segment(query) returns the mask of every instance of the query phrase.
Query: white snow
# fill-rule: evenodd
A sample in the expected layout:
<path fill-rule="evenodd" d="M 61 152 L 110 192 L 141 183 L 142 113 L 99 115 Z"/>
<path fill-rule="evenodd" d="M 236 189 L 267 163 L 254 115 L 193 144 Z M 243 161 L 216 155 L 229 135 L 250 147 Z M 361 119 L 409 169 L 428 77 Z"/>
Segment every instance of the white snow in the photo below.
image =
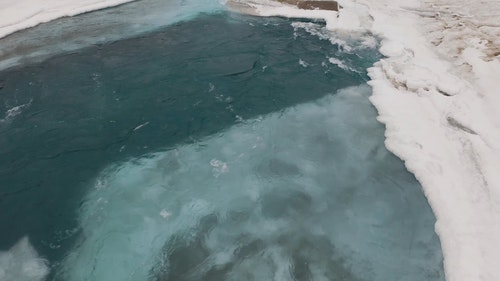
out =
<path fill-rule="evenodd" d="M 125 3 L 132 0 L 74 0 L 70 1 L 66 0 L 46 0 L 42 1 L 36 0 L 2 0 L 0 3 L 0 38 L 4 37 L 9 34 L 19 30 L 35 26 L 41 23 L 50 21 L 65 16 L 72 16 L 83 13 Z"/>
<path fill-rule="evenodd" d="M 448 281 L 475 280 L 500 280 L 500 189 L 500 104 L 498 88 L 500 84 L 500 62 L 498 57 L 500 26 L 498 20 L 495 27 L 493 18 L 500 19 L 500 2 L 458 1 L 435 1 L 431 4 L 417 3 L 411 6 L 408 2 L 398 7 L 394 1 L 369 2 L 370 12 L 374 19 L 371 30 L 385 38 L 382 45 L 388 58 L 382 60 L 369 70 L 374 93 L 371 100 L 379 111 L 379 120 L 386 125 L 386 147 L 404 160 L 408 169 L 413 172 L 421 183 L 437 218 L 436 230 L 441 240 L 445 261 L 446 277 Z M 495 47 L 497 56 L 493 56 Z"/>
<path fill-rule="evenodd" d="M 480 1 L 450 0 L 419 1 L 373 0 L 344 1 L 340 3 L 344 8 L 339 14 L 329 11 L 305 11 L 267 1 L 249 4 L 230 1 L 227 5 L 266 16 L 277 15 L 295 17 L 325 18 L 329 29 L 336 32 L 371 32 L 383 38 L 380 50 L 386 57 L 369 70 L 373 92 L 371 100 L 378 110 L 379 120 L 386 125 L 386 146 L 404 161 L 420 182 L 437 218 L 436 231 L 440 237 L 445 258 L 445 268 L 447 281 L 485 281 L 500 280 L 500 132 L 500 59 L 500 0 Z M 0 37 L 62 16 L 69 16 L 126 2 L 122 0 L 48 0 L 43 2 L 35 0 L 1 0 L 0 5 Z"/>

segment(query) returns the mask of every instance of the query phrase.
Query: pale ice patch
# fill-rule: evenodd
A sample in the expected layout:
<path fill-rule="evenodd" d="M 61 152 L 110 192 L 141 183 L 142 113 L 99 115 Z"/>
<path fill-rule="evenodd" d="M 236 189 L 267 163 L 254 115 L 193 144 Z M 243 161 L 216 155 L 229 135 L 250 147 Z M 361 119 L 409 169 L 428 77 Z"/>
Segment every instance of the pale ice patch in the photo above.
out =
<path fill-rule="evenodd" d="M 421 279 L 439 270 L 439 247 L 432 235 L 432 216 L 426 209 L 425 200 L 415 200 L 420 190 L 396 160 L 383 148 L 381 127 L 374 119 L 374 112 L 367 99 L 369 87 L 363 86 L 346 89 L 317 101 L 290 108 L 282 112 L 247 120 L 198 143 L 180 145 L 171 150 L 157 153 L 110 166 L 96 180 L 95 187 L 90 190 L 79 213 L 81 237 L 65 260 L 58 275 L 64 280 L 186 280 L 187 276 L 199 280 L 208 280 L 222 274 L 230 280 L 271 280 L 279 275 L 282 281 L 309 275 L 316 280 L 331 280 L 345 276 L 374 280 L 400 280 L 402 262 L 412 265 L 406 273 Z M 392 180 L 407 189 L 412 195 L 396 192 L 399 188 L 388 188 Z M 406 252 L 412 243 L 418 246 L 414 256 L 397 255 L 398 251 Z M 390 180 L 384 175 L 384 169 L 389 169 L 394 177 Z M 426 259 L 417 253 L 427 252 Z M 412 199 L 408 202 L 401 199 L 406 196 Z"/>
<path fill-rule="evenodd" d="M 6 111 L 3 118 L 0 119 L 0 125 L 5 124 L 9 124 L 19 115 L 26 109 L 30 107 L 32 102 L 31 99 L 28 103 L 12 107 L 7 110 Z"/>
<path fill-rule="evenodd" d="M 145 122 L 135 127 L 133 130 L 134 131 L 140 130 L 142 128 L 148 125 L 149 125 L 150 122 Z"/>
<path fill-rule="evenodd" d="M 40 257 L 29 241 L 28 237 L 23 237 L 7 251 L 4 252 L 0 251 L 0 280 L 5 281 L 43 281 L 49 272 L 49 266 L 47 261 Z"/>
<path fill-rule="evenodd" d="M 328 59 L 331 64 L 333 64 L 346 71 L 353 72 L 359 72 L 354 68 L 348 65 L 343 61 L 339 59 L 332 57 L 328 58 Z"/>
<path fill-rule="evenodd" d="M 208 92 L 210 93 L 214 91 L 215 89 L 215 85 L 213 83 L 209 83 L 209 87 Z"/>
<path fill-rule="evenodd" d="M 171 213 L 164 209 L 162 209 L 159 214 L 160 214 L 160 216 L 166 219 L 167 218 L 171 216 Z"/>
<path fill-rule="evenodd" d="M 300 63 L 298 64 L 305 68 L 307 68 L 309 65 L 307 62 L 301 59 L 300 58 L 298 63 Z"/>
<path fill-rule="evenodd" d="M 227 163 L 220 160 L 213 158 L 215 159 L 210 160 L 210 166 L 214 167 L 212 169 L 214 177 L 218 177 L 222 174 L 227 173 L 229 170 Z"/>

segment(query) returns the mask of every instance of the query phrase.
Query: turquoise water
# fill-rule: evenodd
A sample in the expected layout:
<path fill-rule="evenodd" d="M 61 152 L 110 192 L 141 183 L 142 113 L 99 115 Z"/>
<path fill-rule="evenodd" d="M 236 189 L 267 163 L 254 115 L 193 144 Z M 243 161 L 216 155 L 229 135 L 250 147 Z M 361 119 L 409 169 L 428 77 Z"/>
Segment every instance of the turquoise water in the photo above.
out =
<path fill-rule="evenodd" d="M 367 100 L 371 90 L 365 85 L 367 68 L 381 56 L 355 39 L 346 39 L 346 45 L 335 44 L 316 34 L 325 32 L 320 23 L 293 23 L 289 20 L 253 18 L 223 13 L 201 16 L 128 39 L 104 43 L 53 57 L 37 64 L 20 66 L 0 73 L 0 226 L 0 249 L 6 251 L 22 237 L 28 236 L 32 245 L 50 264 L 50 280 L 443 280 L 442 259 L 439 242 L 433 230 L 435 220 L 416 180 L 404 168 L 404 164 L 384 149 L 383 127 L 375 121 L 376 113 Z"/>

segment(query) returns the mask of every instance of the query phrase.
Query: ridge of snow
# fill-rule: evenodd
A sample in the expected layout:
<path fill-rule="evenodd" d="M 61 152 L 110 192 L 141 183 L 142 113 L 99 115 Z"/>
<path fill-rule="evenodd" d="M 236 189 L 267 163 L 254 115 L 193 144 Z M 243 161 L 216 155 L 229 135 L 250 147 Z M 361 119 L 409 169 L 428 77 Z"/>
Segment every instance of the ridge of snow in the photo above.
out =
<path fill-rule="evenodd" d="M 402 7 L 395 1 L 366 1 L 374 20 L 370 30 L 383 38 L 381 52 L 388 57 L 378 62 L 369 71 L 373 93 L 370 99 L 379 112 L 378 120 L 386 125 L 386 147 L 404 161 L 409 171 L 413 172 L 421 184 L 437 219 L 436 229 L 442 244 L 447 281 L 485 280 L 500 280 L 500 197 L 500 98 L 498 90 L 500 83 L 500 61 L 494 50 L 499 47 L 500 26 L 487 25 L 491 17 L 500 18 L 499 1 L 490 1 L 489 5 L 478 8 L 479 0 L 472 4 L 462 0 L 454 1 L 435 1 L 431 4 L 412 3 Z M 479 29 L 482 24 L 490 29 Z"/>

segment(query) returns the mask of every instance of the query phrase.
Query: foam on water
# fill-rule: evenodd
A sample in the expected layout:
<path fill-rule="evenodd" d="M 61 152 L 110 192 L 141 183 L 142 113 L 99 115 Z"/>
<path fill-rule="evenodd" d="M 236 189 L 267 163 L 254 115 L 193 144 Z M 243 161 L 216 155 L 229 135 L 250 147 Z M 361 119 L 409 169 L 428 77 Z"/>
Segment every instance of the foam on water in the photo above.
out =
<path fill-rule="evenodd" d="M 223 132 L 193 144 L 178 146 L 170 150 L 156 153 L 110 166 L 97 177 L 79 212 L 81 231 L 79 240 L 59 270 L 58 276 L 64 280 L 287 280 L 310 278 L 317 280 L 402 280 L 442 280 L 441 257 L 439 243 L 433 231 L 433 216 L 414 178 L 406 172 L 401 162 L 389 153 L 382 144 L 383 128 L 375 120 L 375 113 L 368 101 L 369 89 L 366 85 L 346 89 L 316 101 L 243 122 Z"/>
<path fill-rule="evenodd" d="M 376 48 L 378 44 L 376 38 L 372 34 L 368 33 L 351 34 L 342 32 L 338 32 L 337 30 L 333 30 L 333 31 L 323 24 L 320 24 L 312 22 L 303 22 L 299 21 L 297 22 L 293 22 L 292 25 L 296 31 L 301 29 L 312 35 L 316 36 L 321 39 L 330 41 L 334 45 L 338 46 L 342 51 L 350 53 L 365 49 L 372 49 Z"/>
<path fill-rule="evenodd" d="M 23 110 L 27 108 L 31 105 L 32 101 L 31 99 L 30 102 L 16 106 L 14 106 L 5 111 L 4 117 L 0 119 L 0 129 L 1 127 L 1 126 L 7 124 L 7 125 L 11 123 L 14 118 L 23 112 Z"/>
<path fill-rule="evenodd" d="M 369 49 L 374 49 L 378 46 L 377 38 L 373 35 L 369 33 L 357 34 L 354 36 L 351 34 L 338 33 L 328 29 L 326 25 L 312 22 L 305 22 L 297 21 L 292 23 L 292 27 L 294 28 L 294 37 L 299 36 L 299 31 L 303 30 L 309 34 L 315 36 L 320 39 L 330 41 L 332 45 L 336 46 L 343 56 L 335 57 L 328 57 L 328 61 L 333 64 L 346 71 L 361 73 L 364 71 L 364 66 L 360 66 L 350 60 L 345 54 L 355 54 L 358 52 L 362 52 Z"/>

